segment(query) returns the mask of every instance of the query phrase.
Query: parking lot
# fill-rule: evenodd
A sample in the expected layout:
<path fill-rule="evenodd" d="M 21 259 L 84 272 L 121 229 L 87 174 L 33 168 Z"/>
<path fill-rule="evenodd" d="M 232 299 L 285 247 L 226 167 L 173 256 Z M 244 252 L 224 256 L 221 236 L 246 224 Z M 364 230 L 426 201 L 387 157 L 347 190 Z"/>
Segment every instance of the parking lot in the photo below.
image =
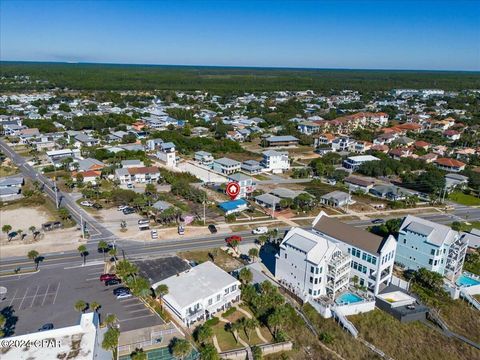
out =
<path fill-rule="evenodd" d="M 0 312 L 7 317 L 7 324 L 6 328 L 7 336 L 24 334 L 37 331 L 43 324 L 52 323 L 57 328 L 77 324 L 81 314 L 74 309 L 74 304 L 79 300 L 83 300 L 88 303 L 96 302 L 101 305 L 99 312 L 101 318 L 110 313 L 117 315 L 121 331 L 126 331 L 144 327 L 162 324 L 162 320 L 148 309 L 135 297 L 117 300 L 112 291 L 118 286 L 106 287 L 103 282 L 99 282 L 99 277 L 103 272 L 103 264 L 91 265 L 62 269 L 44 269 L 35 274 L 10 277 L 0 280 L 0 286 L 5 286 L 7 290 L 6 298 L 0 302 Z"/>

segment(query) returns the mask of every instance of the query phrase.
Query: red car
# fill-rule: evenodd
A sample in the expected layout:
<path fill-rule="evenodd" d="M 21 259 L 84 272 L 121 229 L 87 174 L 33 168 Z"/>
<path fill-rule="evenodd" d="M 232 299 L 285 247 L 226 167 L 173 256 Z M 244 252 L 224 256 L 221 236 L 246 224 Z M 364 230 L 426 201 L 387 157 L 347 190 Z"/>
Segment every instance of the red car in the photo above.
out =
<path fill-rule="evenodd" d="M 110 280 L 117 279 L 117 276 L 114 274 L 102 274 L 100 277 L 100 281 L 106 281 Z"/>
<path fill-rule="evenodd" d="M 243 240 L 242 239 L 240 236 L 236 235 L 232 235 L 232 236 L 226 238 L 226 242 L 228 243 L 235 242 L 239 243 Z"/>

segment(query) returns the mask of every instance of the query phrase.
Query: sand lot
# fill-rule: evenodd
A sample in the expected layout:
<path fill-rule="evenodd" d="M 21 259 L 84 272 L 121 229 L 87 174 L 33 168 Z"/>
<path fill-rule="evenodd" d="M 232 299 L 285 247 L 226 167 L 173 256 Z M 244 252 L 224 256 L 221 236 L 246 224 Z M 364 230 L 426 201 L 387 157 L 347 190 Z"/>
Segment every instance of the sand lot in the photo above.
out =
<path fill-rule="evenodd" d="M 40 206 L 37 207 L 28 207 L 8 209 L 2 209 L 0 215 L 0 227 L 7 224 L 12 226 L 12 232 L 21 229 L 27 236 L 22 240 L 18 236 L 14 238 L 9 242 L 5 233 L 0 233 L 0 257 L 21 256 L 25 256 L 29 250 L 34 249 L 44 254 L 54 252 L 72 250 L 77 248 L 82 241 L 80 238 L 80 231 L 73 228 L 53 230 L 49 232 L 43 232 L 34 240 L 31 232 L 28 230 L 30 226 L 34 226 L 40 230 L 42 224 L 49 221 L 54 220 L 46 209 Z"/>

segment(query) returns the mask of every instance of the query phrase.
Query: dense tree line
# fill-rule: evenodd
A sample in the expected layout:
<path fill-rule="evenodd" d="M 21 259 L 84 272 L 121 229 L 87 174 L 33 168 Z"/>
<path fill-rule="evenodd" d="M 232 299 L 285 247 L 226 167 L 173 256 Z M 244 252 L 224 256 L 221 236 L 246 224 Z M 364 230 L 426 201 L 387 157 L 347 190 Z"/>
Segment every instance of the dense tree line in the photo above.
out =
<path fill-rule="evenodd" d="M 1 62 L 2 76 L 11 78 L 16 75 L 28 75 L 33 80 L 29 83 L 0 84 L 0 91 L 10 90 L 55 88 L 53 87 L 90 90 L 149 90 L 160 89 L 183 90 L 210 90 L 220 93 L 236 91 L 266 91 L 311 89 L 317 91 L 326 91 L 348 89 L 364 91 L 389 90 L 393 88 L 438 88 L 448 90 L 456 90 L 480 88 L 480 74 L 472 72 L 402 71 L 370 70 L 271 69 L 259 68 L 233 68 L 182 66 L 160 66 L 91 64 L 40 63 Z M 35 80 L 47 80 L 47 84 Z"/>

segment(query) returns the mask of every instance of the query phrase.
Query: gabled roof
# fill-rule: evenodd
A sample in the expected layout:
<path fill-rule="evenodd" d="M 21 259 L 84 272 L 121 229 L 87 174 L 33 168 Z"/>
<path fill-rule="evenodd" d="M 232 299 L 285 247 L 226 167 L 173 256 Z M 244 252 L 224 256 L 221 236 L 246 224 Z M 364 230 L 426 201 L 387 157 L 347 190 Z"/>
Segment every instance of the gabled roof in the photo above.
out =
<path fill-rule="evenodd" d="M 426 237 L 428 242 L 437 246 L 441 246 L 444 244 L 451 244 L 459 233 L 453 230 L 448 226 L 410 215 L 408 215 L 402 223 L 400 227 L 400 231 L 410 231 L 422 235 Z"/>
<path fill-rule="evenodd" d="M 345 223 L 327 216 L 323 211 L 314 221 L 313 225 L 313 229 L 332 238 L 355 247 L 363 250 L 372 254 L 378 254 L 380 253 L 384 243 L 384 239 L 367 231 Z"/>

